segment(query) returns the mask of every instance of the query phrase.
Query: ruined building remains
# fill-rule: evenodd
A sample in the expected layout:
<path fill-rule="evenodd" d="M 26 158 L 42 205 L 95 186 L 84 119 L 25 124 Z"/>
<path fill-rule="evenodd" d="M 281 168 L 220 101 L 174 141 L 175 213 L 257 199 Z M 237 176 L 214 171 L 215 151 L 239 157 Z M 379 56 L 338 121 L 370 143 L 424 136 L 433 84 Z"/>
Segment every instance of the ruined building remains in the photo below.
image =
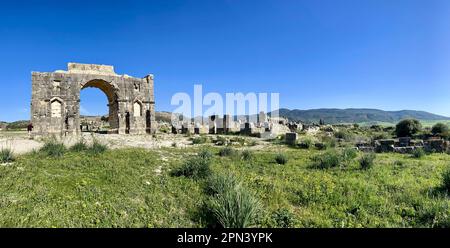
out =
<path fill-rule="evenodd" d="M 68 71 L 43 72 L 32 72 L 32 87 L 31 120 L 34 126 L 33 135 L 76 135 L 81 133 L 80 124 L 80 90 L 90 87 L 94 87 L 103 91 L 106 95 L 108 100 L 110 133 L 125 134 L 137 134 L 154 133 L 156 129 L 153 75 L 148 75 L 143 78 L 134 78 L 127 75 L 119 75 L 114 72 L 113 66 L 88 64 L 68 63 Z"/>

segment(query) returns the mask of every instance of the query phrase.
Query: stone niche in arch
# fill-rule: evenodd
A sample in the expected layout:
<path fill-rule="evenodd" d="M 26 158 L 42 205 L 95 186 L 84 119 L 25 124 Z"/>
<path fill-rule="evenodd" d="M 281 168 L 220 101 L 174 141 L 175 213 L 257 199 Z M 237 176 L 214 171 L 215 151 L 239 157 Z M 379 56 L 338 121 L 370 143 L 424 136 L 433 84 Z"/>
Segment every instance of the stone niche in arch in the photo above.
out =
<path fill-rule="evenodd" d="M 80 122 L 80 91 L 85 88 L 94 87 L 103 91 L 108 98 L 110 133 L 127 134 L 139 134 L 154 133 L 156 129 L 155 115 L 154 110 L 153 75 L 148 75 L 143 78 L 136 78 L 125 75 L 119 75 L 114 72 L 113 66 L 87 64 L 69 63 L 67 71 L 59 70 L 52 72 L 32 72 L 32 81 L 31 121 L 34 127 L 33 136 L 54 134 L 67 135 L 81 135 Z M 126 119 L 126 113 L 133 113 L 134 118 Z"/>
<path fill-rule="evenodd" d="M 139 101 L 134 101 L 133 106 L 133 116 L 136 117 L 142 117 L 143 115 L 143 110 L 142 103 Z"/>
<path fill-rule="evenodd" d="M 63 104 L 61 99 L 59 98 L 55 98 L 50 101 L 50 114 L 51 118 L 61 118 L 62 116 L 62 106 Z"/>

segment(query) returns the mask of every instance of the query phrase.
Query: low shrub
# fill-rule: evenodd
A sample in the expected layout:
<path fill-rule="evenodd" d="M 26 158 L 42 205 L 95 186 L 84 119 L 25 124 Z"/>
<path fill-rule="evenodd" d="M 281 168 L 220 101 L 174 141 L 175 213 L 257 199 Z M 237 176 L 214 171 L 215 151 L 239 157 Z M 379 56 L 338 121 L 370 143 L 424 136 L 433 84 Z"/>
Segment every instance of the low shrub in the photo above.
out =
<path fill-rule="evenodd" d="M 193 138 L 192 143 L 195 144 L 204 144 L 208 142 L 209 140 L 207 136 L 201 136 Z"/>
<path fill-rule="evenodd" d="M 295 224 L 296 222 L 294 214 L 292 212 L 285 208 L 281 208 L 272 213 L 271 219 L 273 220 L 275 227 L 280 228 L 290 228 L 295 227 Z"/>
<path fill-rule="evenodd" d="M 346 131 L 341 130 L 336 132 L 335 131 L 334 136 L 335 138 L 342 139 L 346 141 L 349 141 L 352 137 L 351 133 L 350 133 Z"/>
<path fill-rule="evenodd" d="M 288 157 L 284 154 L 280 153 L 276 155 L 275 160 L 277 164 L 283 165 L 287 163 L 288 161 Z"/>
<path fill-rule="evenodd" d="M 360 158 L 359 163 L 362 169 L 369 169 L 374 166 L 374 161 L 376 157 L 375 153 L 366 153 Z"/>
<path fill-rule="evenodd" d="M 12 150 L 8 148 L 2 148 L 0 151 L 0 162 L 3 163 L 13 162 L 14 160 L 14 156 Z"/>
<path fill-rule="evenodd" d="M 225 147 L 223 148 L 219 151 L 219 155 L 223 157 L 235 155 L 236 151 L 233 148 L 229 147 Z"/>
<path fill-rule="evenodd" d="M 63 143 L 59 142 L 55 139 L 46 140 L 43 146 L 40 150 L 40 152 L 42 152 L 48 156 L 55 157 L 59 157 L 63 156 L 66 151 L 66 148 Z"/>

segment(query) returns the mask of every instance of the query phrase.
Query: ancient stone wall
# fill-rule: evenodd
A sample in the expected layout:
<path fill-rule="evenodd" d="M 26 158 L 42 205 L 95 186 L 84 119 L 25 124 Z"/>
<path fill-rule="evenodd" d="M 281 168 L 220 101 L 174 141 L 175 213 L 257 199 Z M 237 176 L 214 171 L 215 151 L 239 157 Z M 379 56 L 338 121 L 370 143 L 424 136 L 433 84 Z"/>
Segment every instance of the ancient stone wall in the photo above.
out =
<path fill-rule="evenodd" d="M 108 98 L 110 133 L 127 134 L 135 134 L 154 133 L 156 129 L 153 75 L 149 75 L 141 79 L 131 77 L 127 75 L 116 75 L 113 66 L 69 63 L 67 71 L 43 72 L 32 72 L 32 88 L 31 119 L 34 127 L 33 134 L 38 135 L 54 134 L 59 135 L 75 135 L 80 134 L 80 91 L 85 88 L 92 87 L 98 88 L 104 92 Z"/>

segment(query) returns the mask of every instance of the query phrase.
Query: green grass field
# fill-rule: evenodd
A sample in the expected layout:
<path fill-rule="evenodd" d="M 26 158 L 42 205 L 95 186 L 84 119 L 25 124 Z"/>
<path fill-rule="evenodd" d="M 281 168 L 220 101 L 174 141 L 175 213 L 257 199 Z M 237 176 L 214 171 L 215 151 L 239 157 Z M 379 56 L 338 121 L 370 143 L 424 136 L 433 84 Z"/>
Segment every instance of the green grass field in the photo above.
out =
<path fill-rule="evenodd" d="M 129 149 L 111 150 L 95 155 L 84 152 L 68 152 L 60 158 L 48 157 L 40 151 L 18 157 L 14 163 L 0 165 L 0 227 L 204 227 L 209 224 L 202 217 L 203 202 L 206 198 L 205 181 L 171 175 L 171 170 L 179 167 L 187 157 L 199 152 L 199 147 L 190 149 L 170 148 L 151 151 L 140 149 Z M 450 168 L 450 156 L 446 154 L 427 155 L 420 159 L 414 159 L 410 155 L 390 154 L 378 154 L 373 167 L 367 170 L 360 169 L 357 158 L 343 168 L 317 169 L 311 167 L 311 158 L 321 152 L 314 149 L 304 150 L 279 145 L 269 151 L 255 151 L 252 160 L 243 160 L 241 156 L 235 154 L 227 157 L 218 157 L 218 148 L 208 148 L 213 151 L 212 170 L 213 174 L 233 173 L 256 197 L 262 206 L 255 221 L 256 227 L 450 227 L 450 197 L 441 188 L 443 172 Z M 274 157 L 279 153 L 285 154 L 289 160 L 283 165 L 277 164 Z"/>

